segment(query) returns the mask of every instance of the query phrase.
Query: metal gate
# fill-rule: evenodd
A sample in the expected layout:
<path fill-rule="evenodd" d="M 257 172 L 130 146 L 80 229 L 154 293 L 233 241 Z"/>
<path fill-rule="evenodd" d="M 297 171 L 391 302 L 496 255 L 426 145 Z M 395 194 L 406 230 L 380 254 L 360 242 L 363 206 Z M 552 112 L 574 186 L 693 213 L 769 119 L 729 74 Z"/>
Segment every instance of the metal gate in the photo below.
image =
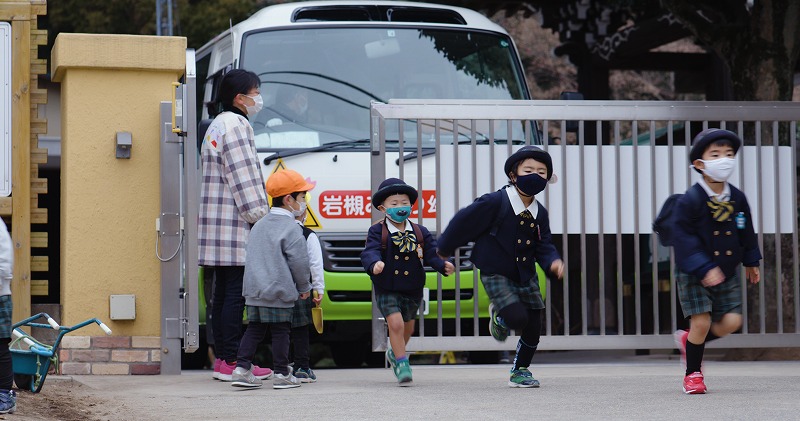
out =
<path fill-rule="evenodd" d="M 672 193 L 682 193 L 699 177 L 689 166 L 688 155 L 693 135 L 707 127 L 721 127 L 738 133 L 745 143 L 737 155 L 738 167 L 730 181 L 747 194 L 763 258 L 761 266 L 762 282 L 750 286 L 741 272 L 744 324 L 741 332 L 711 343 L 711 347 L 767 347 L 800 346 L 800 285 L 798 281 L 797 122 L 800 118 L 800 104 L 784 102 L 494 101 L 399 100 L 371 105 L 371 186 L 373 192 L 387 176 L 399 176 L 419 190 L 436 192 L 423 204 L 427 212 L 416 212 L 414 219 L 440 234 L 454 213 L 481 195 L 498 189 L 508 182 L 502 171 L 504 160 L 523 144 L 539 144 L 551 154 L 558 181 L 537 197 L 549 211 L 553 235 L 566 266 L 564 281 L 547 279 L 543 332 L 539 349 L 653 349 L 674 347 L 671 332 L 689 325 L 683 318 L 676 294 L 673 250 L 661 247 L 650 226 L 665 199 Z M 515 336 L 500 344 L 487 334 L 485 300 L 478 277 L 464 272 L 464 265 L 456 264 L 455 282 L 443 284 L 442 275 L 430 292 L 430 314 L 420 314 L 418 334 L 408 343 L 410 351 L 508 350 L 516 346 Z M 386 330 L 373 299 L 373 351 L 386 350 Z M 469 259 L 469 250 L 458 254 Z"/>
<path fill-rule="evenodd" d="M 161 374 L 181 374 L 181 350 L 188 353 L 195 352 L 199 346 L 198 315 L 198 291 L 197 222 L 199 206 L 200 165 L 197 149 L 196 84 L 195 53 L 193 49 L 186 49 L 186 71 L 180 82 L 172 83 L 172 101 L 160 102 L 159 113 L 161 210 L 156 219 L 156 257 L 161 261 Z"/>

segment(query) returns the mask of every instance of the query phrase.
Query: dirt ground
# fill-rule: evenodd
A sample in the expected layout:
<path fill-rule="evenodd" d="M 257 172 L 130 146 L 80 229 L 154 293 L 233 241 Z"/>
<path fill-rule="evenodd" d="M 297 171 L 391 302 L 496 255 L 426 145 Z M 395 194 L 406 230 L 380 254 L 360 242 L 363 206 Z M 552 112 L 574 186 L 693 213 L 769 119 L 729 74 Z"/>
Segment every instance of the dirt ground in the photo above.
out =
<path fill-rule="evenodd" d="M 120 411 L 125 411 L 124 404 L 105 400 L 97 396 L 97 391 L 93 391 L 86 386 L 67 378 L 55 378 L 47 377 L 40 393 L 35 393 L 17 390 L 18 395 L 16 412 L 12 415 L 0 415 L 0 420 L 33 420 L 96 421 L 118 419 Z"/>

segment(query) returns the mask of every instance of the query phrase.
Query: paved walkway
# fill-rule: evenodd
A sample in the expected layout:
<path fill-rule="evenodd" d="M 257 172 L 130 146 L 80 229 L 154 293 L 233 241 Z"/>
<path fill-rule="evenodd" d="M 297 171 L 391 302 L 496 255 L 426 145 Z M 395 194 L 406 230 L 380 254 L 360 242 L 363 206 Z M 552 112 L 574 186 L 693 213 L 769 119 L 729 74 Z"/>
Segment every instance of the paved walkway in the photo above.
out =
<path fill-rule="evenodd" d="M 93 394 L 118 402 L 124 410 L 119 419 L 318 419 L 322 420 L 403 419 L 513 420 L 520 419 L 702 419 L 706 420 L 757 419 L 800 419 L 800 362 L 730 362 L 708 361 L 704 367 L 710 394 L 686 396 L 681 391 L 681 370 L 675 356 L 607 357 L 592 361 L 578 354 L 544 354 L 532 371 L 542 384 L 540 389 L 511 389 L 506 386 L 508 365 L 414 365 L 414 386 L 400 388 L 388 369 L 333 369 L 317 370 L 319 381 L 296 389 L 274 390 L 268 380 L 261 389 L 241 389 L 211 379 L 209 371 L 188 371 L 179 376 L 74 376 L 73 379 L 89 387 Z"/>

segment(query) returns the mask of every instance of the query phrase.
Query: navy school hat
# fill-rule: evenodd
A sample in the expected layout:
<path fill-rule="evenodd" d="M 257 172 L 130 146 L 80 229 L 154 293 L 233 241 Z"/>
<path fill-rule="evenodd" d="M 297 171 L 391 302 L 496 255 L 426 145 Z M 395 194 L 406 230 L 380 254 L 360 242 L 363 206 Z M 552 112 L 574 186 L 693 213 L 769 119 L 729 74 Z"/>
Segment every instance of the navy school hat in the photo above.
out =
<path fill-rule="evenodd" d="M 504 166 L 504 170 L 506 177 L 511 172 L 515 163 L 530 158 L 542 163 L 547 167 L 547 178 L 549 181 L 553 173 L 553 168 L 551 156 L 547 152 L 536 146 L 530 145 L 526 145 L 521 148 L 511 155 L 506 161 Z"/>
<path fill-rule="evenodd" d="M 689 155 L 689 161 L 691 165 L 696 159 L 702 159 L 702 155 L 709 146 L 722 139 L 727 139 L 731 142 L 733 149 L 735 155 L 741 146 L 742 142 L 738 135 L 728 130 L 716 128 L 709 128 L 698 133 L 693 140 L 691 149 Z M 695 168 L 695 171 L 701 172 L 701 171 Z"/>
<path fill-rule="evenodd" d="M 381 183 L 378 190 L 372 195 L 372 203 L 375 208 L 380 205 L 390 196 L 396 194 L 408 194 L 412 207 L 418 198 L 418 191 L 409 185 L 399 178 L 388 178 Z"/>

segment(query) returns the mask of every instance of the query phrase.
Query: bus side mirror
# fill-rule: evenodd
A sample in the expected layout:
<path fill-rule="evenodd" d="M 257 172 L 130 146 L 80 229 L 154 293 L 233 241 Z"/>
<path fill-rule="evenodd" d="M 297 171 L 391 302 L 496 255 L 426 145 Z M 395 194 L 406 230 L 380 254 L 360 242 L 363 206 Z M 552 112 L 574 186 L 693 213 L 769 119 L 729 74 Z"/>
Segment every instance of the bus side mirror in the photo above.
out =
<path fill-rule="evenodd" d="M 560 94 L 560 99 L 568 101 L 580 101 L 584 100 L 583 94 L 579 92 L 573 92 L 565 91 Z M 578 121 L 570 120 L 572 121 L 566 121 L 566 131 L 574 133 L 578 131 Z"/>

